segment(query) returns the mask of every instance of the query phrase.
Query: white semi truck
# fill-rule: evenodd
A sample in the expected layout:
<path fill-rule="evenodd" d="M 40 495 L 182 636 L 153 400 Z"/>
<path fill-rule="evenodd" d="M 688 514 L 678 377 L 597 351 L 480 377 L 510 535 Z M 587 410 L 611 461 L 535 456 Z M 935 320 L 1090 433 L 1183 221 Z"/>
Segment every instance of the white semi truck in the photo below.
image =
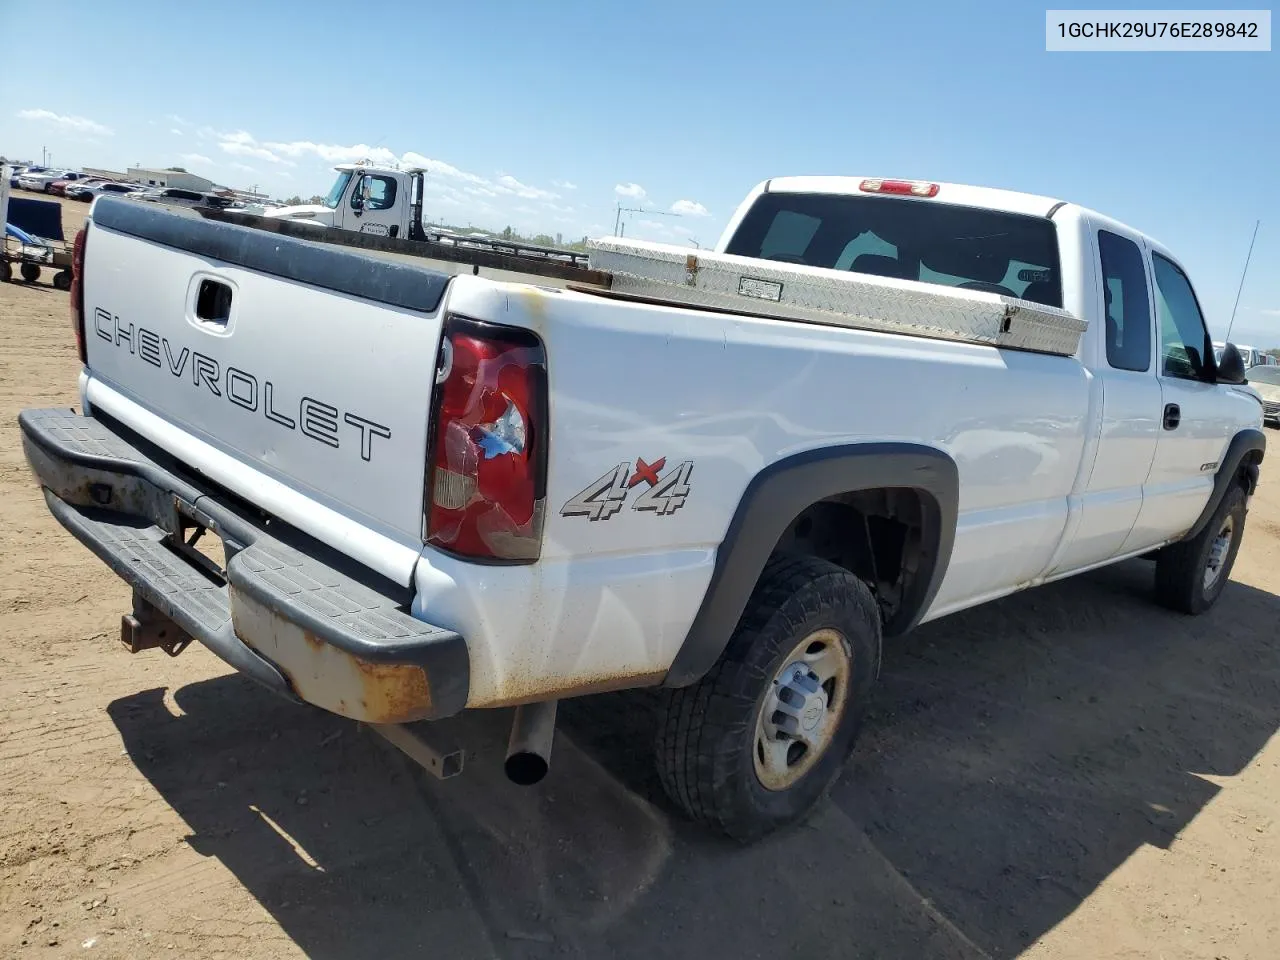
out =
<path fill-rule="evenodd" d="M 362 163 L 336 165 L 337 178 L 321 203 L 288 206 L 265 210 L 262 214 L 265 218 L 292 221 L 318 227 L 332 228 L 379 237 L 494 250 L 503 253 L 544 257 L 586 266 L 587 254 L 503 239 L 455 234 L 449 230 L 434 229 L 423 222 L 423 189 L 426 172 L 420 168 L 400 168 Z"/>

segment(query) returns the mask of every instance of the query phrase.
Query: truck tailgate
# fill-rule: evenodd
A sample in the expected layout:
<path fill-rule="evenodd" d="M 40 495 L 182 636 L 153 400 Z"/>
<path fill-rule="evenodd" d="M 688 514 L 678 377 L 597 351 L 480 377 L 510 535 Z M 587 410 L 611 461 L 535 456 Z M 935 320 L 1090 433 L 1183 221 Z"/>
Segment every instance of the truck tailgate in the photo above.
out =
<path fill-rule="evenodd" d="M 84 281 L 85 334 L 89 376 L 134 402 L 109 412 L 146 436 L 149 417 L 128 417 L 134 404 L 189 433 L 258 473 L 297 489 L 324 506 L 408 546 L 421 544 L 424 471 L 435 366 L 441 334 L 446 275 L 130 201 L 101 199 L 95 204 L 85 250 Z M 252 490 L 235 491 L 252 500 Z"/>

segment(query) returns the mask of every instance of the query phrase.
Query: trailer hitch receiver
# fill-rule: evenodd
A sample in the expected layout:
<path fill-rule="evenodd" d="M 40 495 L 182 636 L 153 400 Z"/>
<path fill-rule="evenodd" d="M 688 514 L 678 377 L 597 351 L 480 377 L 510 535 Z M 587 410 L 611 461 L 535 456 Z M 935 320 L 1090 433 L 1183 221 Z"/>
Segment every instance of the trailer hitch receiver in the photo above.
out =
<path fill-rule="evenodd" d="M 143 650 L 159 648 L 172 657 L 176 657 L 192 642 L 192 638 L 152 604 L 135 592 L 133 600 L 133 613 L 122 616 L 121 625 L 121 641 L 130 652 L 135 654 Z"/>

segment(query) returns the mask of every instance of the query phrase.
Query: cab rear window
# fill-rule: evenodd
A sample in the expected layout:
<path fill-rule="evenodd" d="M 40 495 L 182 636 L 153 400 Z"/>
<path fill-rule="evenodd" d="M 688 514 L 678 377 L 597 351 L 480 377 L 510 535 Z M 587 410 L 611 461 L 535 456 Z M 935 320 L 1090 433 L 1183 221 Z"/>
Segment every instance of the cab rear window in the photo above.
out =
<path fill-rule="evenodd" d="M 763 194 L 751 207 L 725 251 L 731 254 L 997 293 L 1061 308 L 1062 288 L 1057 235 L 1053 222 L 1045 218 L 898 197 L 784 193 Z"/>

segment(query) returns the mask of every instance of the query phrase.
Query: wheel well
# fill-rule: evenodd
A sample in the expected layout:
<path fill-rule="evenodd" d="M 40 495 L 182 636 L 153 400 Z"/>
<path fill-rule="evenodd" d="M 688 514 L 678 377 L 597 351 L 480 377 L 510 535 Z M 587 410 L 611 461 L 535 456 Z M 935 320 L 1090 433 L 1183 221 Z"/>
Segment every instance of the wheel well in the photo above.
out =
<path fill-rule="evenodd" d="M 817 556 L 853 573 L 868 585 L 879 606 L 882 623 L 894 622 L 905 599 L 915 594 L 912 588 L 920 574 L 927 574 L 925 536 L 928 513 L 922 492 L 906 487 L 856 491 L 827 498 L 809 505 L 789 523 L 774 549 L 774 554 Z"/>
<path fill-rule="evenodd" d="M 1260 472 L 1260 464 L 1263 458 L 1263 451 L 1254 449 L 1244 455 L 1236 475 L 1236 481 L 1244 490 L 1247 495 L 1251 495 L 1255 492 Z"/>

